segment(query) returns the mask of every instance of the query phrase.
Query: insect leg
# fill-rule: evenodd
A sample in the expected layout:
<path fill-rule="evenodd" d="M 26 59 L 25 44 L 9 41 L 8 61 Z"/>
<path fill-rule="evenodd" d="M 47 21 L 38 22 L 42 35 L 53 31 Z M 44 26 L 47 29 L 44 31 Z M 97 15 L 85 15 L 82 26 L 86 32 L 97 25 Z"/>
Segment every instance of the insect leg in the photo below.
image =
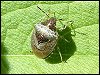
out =
<path fill-rule="evenodd" d="M 72 31 L 73 29 L 74 34 L 70 34 L 73 36 L 77 35 L 76 34 L 76 32 L 73 26 L 74 21 L 70 20 L 72 21 L 67 21 L 70 23 L 71 29 Z"/>
<path fill-rule="evenodd" d="M 57 49 L 60 56 L 62 62 L 62 56 L 58 45 L 57 48 Z"/>
<path fill-rule="evenodd" d="M 60 21 L 63 19 L 58 19 L 60 23 L 61 23 L 63 27 L 62 26 L 62 30 L 66 28 L 66 26 Z"/>
<path fill-rule="evenodd" d="M 70 42 L 63 37 L 63 36 L 58 36 L 67 42 Z"/>
<path fill-rule="evenodd" d="M 75 36 L 77 32 L 78 33 L 83 35 L 87 35 L 83 33 L 81 33 L 76 31 L 75 30 L 73 26 L 74 21 L 70 20 L 72 21 L 67 21 L 72 23 L 70 23 L 71 27 L 71 31 L 72 29 L 74 32 L 75 33 L 70 35 Z"/>

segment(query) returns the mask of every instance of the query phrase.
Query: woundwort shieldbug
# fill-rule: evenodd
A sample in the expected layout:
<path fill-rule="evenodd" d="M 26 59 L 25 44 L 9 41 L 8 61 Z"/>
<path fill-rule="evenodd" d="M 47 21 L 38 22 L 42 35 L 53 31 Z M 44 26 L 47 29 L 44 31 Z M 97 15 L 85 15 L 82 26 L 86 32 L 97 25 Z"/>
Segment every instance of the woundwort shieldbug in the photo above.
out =
<path fill-rule="evenodd" d="M 31 44 L 33 51 L 33 52 L 37 57 L 41 58 L 45 58 L 46 61 L 52 63 L 59 63 L 63 61 L 65 61 L 70 57 L 73 55 L 76 50 L 76 46 L 71 36 L 71 30 L 68 26 L 61 30 L 58 30 L 56 27 L 56 23 L 57 19 L 54 17 L 52 17 L 47 20 L 43 22 L 36 24 L 34 27 L 33 33 L 31 39 Z M 41 10 L 42 9 L 38 7 L 41 11 L 45 13 L 45 12 Z M 48 16 L 47 13 L 46 15 Z M 54 52 L 53 54 L 51 53 Z"/>
<path fill-rule="evenodd" d="M 58 36 L 57 32 L 56 31 L 56 26 L 55 28 L 56 24 L 56 18 L 52 17 L 51 18 L 43 22 L 36 24 L 34 28 L 35 30 L 33 32 L 31 40 L 31 45 L 34 53 L 37 57 L 42 58 L 46 58 L 53 50 L 56 44 L 56 43 Z M 41 10 L 39 7 L 38 8 Z"/>

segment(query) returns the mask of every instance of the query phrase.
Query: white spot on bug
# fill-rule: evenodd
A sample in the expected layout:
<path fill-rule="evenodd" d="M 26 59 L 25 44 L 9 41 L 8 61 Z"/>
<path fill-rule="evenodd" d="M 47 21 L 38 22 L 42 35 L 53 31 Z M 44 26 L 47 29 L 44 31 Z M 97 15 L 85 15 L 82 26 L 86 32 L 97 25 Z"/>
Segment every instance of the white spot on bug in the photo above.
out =
<path fill-rule="evenodd" d="M 54 39 L 56 39 L 58 37 L 55 33 L 55 32 L 50 29 L 48 28 L 50 27 L 45 26 L 40 23 L 41 24 L 36 24 L 35 27 L 36 32 L 42 34 L 47 38 L 51 40 Z"/>
<path fill-rule="evenodd" d="M 48 49 L 53 49 L 55 45 L 56 41 L 58 38 L 58 33 L 51 30 L 51 28 L 50 30 L 48 26 L 45 26 L 40 23 L 35 25 L 35 29 L 33 34 L 34 38 L 33 36 L 34 41 L 34 45 L 38 48 L 36 49 L 45 50 L 45 45 L 47 45 Z M 38 45 L 38 41 L 35 34 L 36 33 L 46 36 L 44 37 L 50 40 L 47 42 L 39 43 Z M 50 42 L 52 42 L 49 46 L 48 43 Z"/>

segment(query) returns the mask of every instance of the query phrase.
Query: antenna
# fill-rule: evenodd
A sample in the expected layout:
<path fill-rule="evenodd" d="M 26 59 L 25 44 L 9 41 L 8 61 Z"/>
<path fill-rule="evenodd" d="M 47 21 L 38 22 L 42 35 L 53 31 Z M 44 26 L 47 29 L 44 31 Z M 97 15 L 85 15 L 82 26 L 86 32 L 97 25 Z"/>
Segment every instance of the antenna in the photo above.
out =
<path fill-rule="evenodd" d="M 49 15 L 44 12 L 46 11 L 44 11 L 39 7 L 37 5 L 37 9 L 38 8 L 49 17 Z"/>

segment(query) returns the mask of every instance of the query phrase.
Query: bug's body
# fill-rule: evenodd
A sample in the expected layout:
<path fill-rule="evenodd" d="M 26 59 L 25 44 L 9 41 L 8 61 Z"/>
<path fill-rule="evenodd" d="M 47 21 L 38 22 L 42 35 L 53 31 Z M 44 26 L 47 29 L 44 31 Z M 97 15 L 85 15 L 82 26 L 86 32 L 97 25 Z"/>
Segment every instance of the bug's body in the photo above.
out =
<path fill-rule="evenodd" d="M 46 14 L 49 18 L 48 20 L 42 22 L 35 25 L 34 28 L 31 39 L 31 44 L 33 51 L 33 52 L 36 56 L 40 58 L 44 58 L 45 60 L 46 61 L 50 63 L 59 63 L 63 61 L 67 61 L 74 53 L 76 51 L 76 47 L 75 43 L 72 38 L 71 35 L 72 37 L 71 33 L 71 29 L 67 26 L 64 25 L 64 28 L 62 30 L 56 29 L 56 21 L 59 20 L 60 23 L 63 25 L 63 24 L 60 20 L 61 20 L 63 19 L 56 19 L 55 17 L 51 17 L 51 19 L 42 9 L 37 6 L 42 12 Z"/>
<path fill-rule="evenodd" d="M 56 19 L 52 17 L 50 19 L 35 25 L 34 29 L 35 28 L 35 30 L 33 32 L 31 40 L 31 45 L 34 53 L 37 57 L 41 58 L 45 58 L 53 51 L 57 41 L 58 37 L 56 30 L 56 26 L 55 28 L 56 23 Z"/>

